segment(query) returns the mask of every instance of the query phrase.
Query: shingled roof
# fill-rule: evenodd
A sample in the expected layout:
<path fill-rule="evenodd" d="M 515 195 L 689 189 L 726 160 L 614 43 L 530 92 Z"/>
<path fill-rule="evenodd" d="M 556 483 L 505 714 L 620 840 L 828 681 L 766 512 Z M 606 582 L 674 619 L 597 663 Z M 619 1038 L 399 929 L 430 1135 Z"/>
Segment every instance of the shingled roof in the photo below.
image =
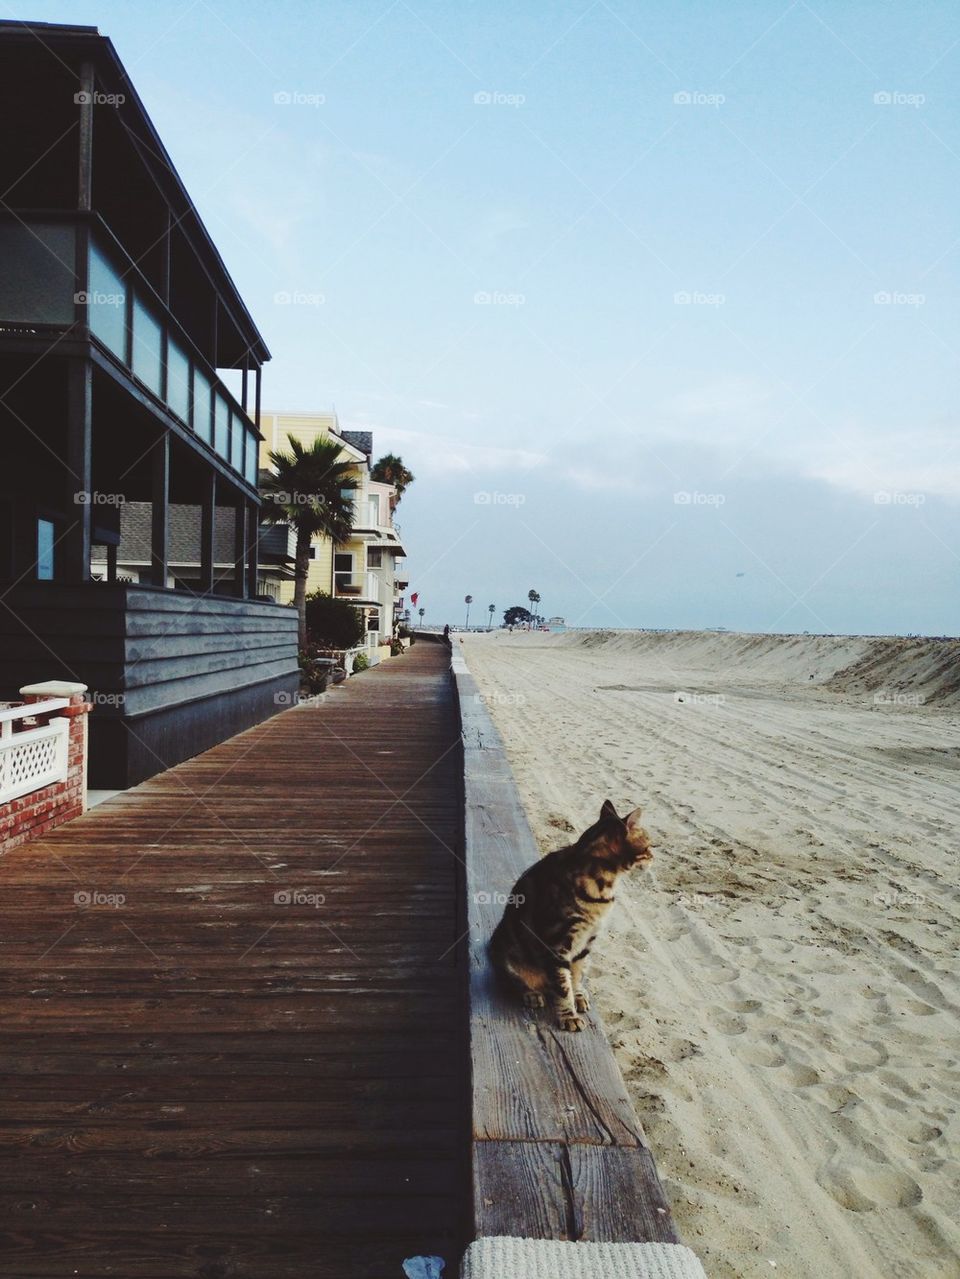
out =
<path fill-rule="evenodd" d="M 373 446 L 373 431 L 343 430 L 338 432 L 343 440 L 365 454 L 369 460 L 372 456 Z"/>

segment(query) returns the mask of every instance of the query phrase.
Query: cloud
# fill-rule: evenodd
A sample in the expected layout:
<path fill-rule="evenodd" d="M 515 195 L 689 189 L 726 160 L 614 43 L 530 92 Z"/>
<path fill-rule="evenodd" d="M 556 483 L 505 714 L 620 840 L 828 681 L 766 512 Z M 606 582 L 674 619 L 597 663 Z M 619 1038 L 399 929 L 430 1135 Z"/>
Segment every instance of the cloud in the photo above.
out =
<path fill-rule="evenodd" d="M 405 460 L 418 475 L 461 473 L 502 473 L 515 476 L 517 472 L 543 468 L 548 460 L 545 454 L 535 450 L 473 443 L 426 432 L 375 424 L 365 417 L 363 427 L 374 431 L 376 451 L 404 448 L 408 455 Z M 352 423 L 342 420 L 342 425 L 349 427 Z"/>
<path fill-rule="evenodd" d="M 827 438 L 812 442 L 812 457 L 799 460 L 805 474 L 856 494 L 874 496 L 878 491 L 922 494 L 956 499 L 960 498 L 960 440 L 956 428 L 919 425 L 909 430 L 901 429 L 886 433 L 848 427 Z"/>

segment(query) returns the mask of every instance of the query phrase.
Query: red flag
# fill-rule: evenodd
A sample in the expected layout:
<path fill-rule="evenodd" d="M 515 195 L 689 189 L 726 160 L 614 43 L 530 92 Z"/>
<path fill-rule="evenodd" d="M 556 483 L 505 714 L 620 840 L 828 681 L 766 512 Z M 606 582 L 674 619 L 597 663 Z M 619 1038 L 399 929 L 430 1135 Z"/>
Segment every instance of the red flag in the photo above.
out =
<path fill-rule="evenodd" d="M 410 597 L 412 606 L 416 606 L 419 597 L 418 593 L 412 593 Z"/>

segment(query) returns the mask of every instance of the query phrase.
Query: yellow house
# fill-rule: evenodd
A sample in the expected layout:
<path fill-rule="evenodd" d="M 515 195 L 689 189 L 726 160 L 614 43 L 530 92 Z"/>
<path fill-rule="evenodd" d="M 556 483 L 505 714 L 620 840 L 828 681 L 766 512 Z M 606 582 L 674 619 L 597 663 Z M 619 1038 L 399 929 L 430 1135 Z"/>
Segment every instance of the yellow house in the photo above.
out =
<path fill-rule="evenodd" d="M 318 589 L 350 600 L 364 612 L 369 647 L 390 639 L 398 601 L 398 583 L 407 580 L 399 575 L 397 562 L 405 553 L 392 517 L 397 495 L 394 486 L 370 480 L 373 440 L 371 432 L 341 430 L 335 413 L 287 413 L 261 412 L 260 468 L 270 469 L 269 453 L 287 451 L 290 435 L 308 447 L 319 435 L 341 444 L 341 460 L 353 462 L 354 533 L 346 545 L 334 548 L 331 539 L 321 535 L 314 538 L 307 584 L 308 593 Z M 293 601 L 293 581 L 283 581 L 278 585 L 278 598 L 285 604 Z"/>

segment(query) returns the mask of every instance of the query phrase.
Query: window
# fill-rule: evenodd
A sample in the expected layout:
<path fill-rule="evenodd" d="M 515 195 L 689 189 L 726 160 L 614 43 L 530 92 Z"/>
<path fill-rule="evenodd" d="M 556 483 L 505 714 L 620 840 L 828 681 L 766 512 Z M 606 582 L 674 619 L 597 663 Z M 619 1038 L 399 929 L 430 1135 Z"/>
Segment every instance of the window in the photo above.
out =
<path fill-rule="evenodd" d="M 380 500 L 379 495 L 368 495 L 369 511 L 369 517 L 371 525 L 375 527 L 380 523 Z"/>
<path fill-rule="evenodd" d="M 244 469 L 244 476 L 251 485 L 256 486 L 258 481 L 258 463 L 259 441 L 254 431 L 248 430 L 246 442 L 246 455 Z"/>
<path fill-rule="evenodd" d="M 139 296 L 134 295 L 132 347 L 132 369 L 135 375 L 157 395 L 161 395 L 162 385 L 163 347 L 163 328 L 147 308 Z"/>
<path fill-rule="evenodd" d="M 69 324 L 73 322 L 75 285 L 75 232 L 72 226 L 32 222 L 28 227 L 18 220 L 0 224 L 0 259 L 4 267 L 0 284 L 0 316 L 7 321 L 34 321 L 53 324 Z"/>
<path fill-rule="evenodd" d="M 311 545 L 309 548 L 308 555 L 309 559 L 314 560 L 316 559 L 316 549 L 317 549 L 315 545 Z"/>
<path fill-rule="evenodd" d="M 339 552 L 334 554 L 334 579 L 336 588 L 340 590 L 345 586 L 349 587 L 352 581 L 353 557 L 352 552 Z"/>
<path fill-rule="evenodd" d="M 367 632 L 379 632 L 380 628 L 380 624 L 379 613 L 375 611 L 371 611 L 368 616 L 367 623 Z"/>
<path fill-rule="evenodd" d="M 367 547 L 367 568 L 381 568 L 383 552 L 381 547 Z"/>
<path fill-rule="evenodd" d="M 225 399 L 218 395 L 215 400 L 215 420 L 214 449 L 225 461 L 229 455 L 230 431 L 230 409 Z"/>
<path fill-rule="evenodd" d="M 167 361 L 167 403 L 173 412 L 186 424 L 190 424 L 190 366 L 188 357 L 173 340 L 168 340 Z"/>
<path fill-rule="evenodd" d="M 231 419 L 231 462 L 234 469 L 245 475 L 244 460 L 244 445 L 246 434 L 241 420 L 238 414 L 232 412 Z"/>
<path fill-rule="evenodd" d="M 51 520 L 40 518 L 37 523 L 37 579 L 43 581 L 54 581 L 55 526 Z"/>
<path fill-rule="evenodd" d="M 123 281 L 110 263 L 95 246 L 91 246 L 89 260 L 89 286 L 87 296 L 87 308 L 91 332 L 115 355 L 122 361 L 126 362 L 126 334 L 125 293 Z"/>
<path fill-rule="evenodd" d="M 200 439 L 209 444 L 211 440 L 211 396 L 212 390 L 210 381 L 196 365 L 193 372 L 193 424 L 195 432 Z"/>

